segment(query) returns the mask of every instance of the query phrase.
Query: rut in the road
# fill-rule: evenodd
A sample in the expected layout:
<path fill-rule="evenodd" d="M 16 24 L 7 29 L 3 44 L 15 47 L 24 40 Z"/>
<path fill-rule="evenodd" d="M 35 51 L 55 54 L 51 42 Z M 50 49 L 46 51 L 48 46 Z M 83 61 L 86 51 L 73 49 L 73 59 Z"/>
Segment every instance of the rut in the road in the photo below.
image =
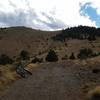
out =
<path fill-rule="evenodd" d="M 7 94 L 1 98 L 0 99 L 0 100 L 82 100 L 82 98 L 80 99 L 80 91 L 81 81 L 79 77 L 75 71 L 75 67 L 70 66 L 66 66 L 67 64 L 52 63 L 53 64 L 44 64 L 37 68 L 38 69 L 33 70 L 32 74 L 33 75 L 26 79 L 21 79 L 15 82 L 8 90 Z"/>

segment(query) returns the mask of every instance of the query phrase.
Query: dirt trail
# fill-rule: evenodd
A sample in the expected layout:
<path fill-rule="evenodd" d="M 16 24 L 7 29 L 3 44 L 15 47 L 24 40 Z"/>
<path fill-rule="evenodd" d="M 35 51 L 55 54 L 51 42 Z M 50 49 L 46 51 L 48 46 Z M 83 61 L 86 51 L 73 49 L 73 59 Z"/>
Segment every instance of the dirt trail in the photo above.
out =
<path fill-rule="evenodd" d="M 46 64 L 42 65 L 36 69 L 31 72 L 34 74 L 26 79 L 21 79 L 17 81 L 13 84 L 12 85 L 8 90 L 5 96 L 1 97 L 0 100 L 82 100 L 81 95 L 81 87 L 82 81 L 78 75 L 77 74 L 74 66 L 70 66 L 67 64 L 51 63 L 53 64 Z M 78 70 L 77 71 L 78 73 Z"/>

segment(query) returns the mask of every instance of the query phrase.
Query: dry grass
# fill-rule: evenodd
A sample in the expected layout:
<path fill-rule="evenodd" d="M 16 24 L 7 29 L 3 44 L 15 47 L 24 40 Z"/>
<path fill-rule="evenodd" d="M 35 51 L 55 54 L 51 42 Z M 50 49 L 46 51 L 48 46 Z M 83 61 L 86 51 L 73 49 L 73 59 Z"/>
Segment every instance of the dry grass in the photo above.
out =
<path fill-rule="evenodd" d="M 94 65 L 94 67 L 96 63 L 100 63 L 100 56 L 95 57 L 82 60 L 78 59 L 73 60 L 74 63 L 78 65 Z"/>
<path fill-rule="evenodd" d="M 45 58 L 46 55 L 50 48 L 54 49 L 57 53 L 60 59 L 65 56 L 66 53 L 69 56 L 73 51 L 75 54 L 76 57 L 77 55 L 77 54 L 81 48 L 89 48 L 93 49 L 94 52 L 100 52 L 100 38 L 99 38 L 95 41 L 91 43 L 88 42 L 90 41 L 84 40 L 79 40 L 73 39 L 75 40 L 69 40 L 64 43 L 62 42 L 55 42 L 50 40 L 50 36 L 51 38 L 54 34 L 58 34 L 60 32 L 47 32 L 25 28 L 24 27 L 20 28 L 19 27 L 17 28 L 9 28 L 4 31 L 6 32 L 0 32 L 0 36 L 2 36 L 2 39 L 0 43 L 0 54 L 7 54 L 9 56 L 14 57 L 15 55 L 15 59 L 18 56 L 21 50 L 28 50 L 31 56 L 33 56 L 30 58 L 33 59 L 32 57 L 34 57 L 36 55 L 38 57 Z M 5 89 L 11 82 L 20 78 L 14 71 L 14 69 L 13 65 L 8 65 L 4 66 L 0 66 L 0 96 L 1 94 Z M 80 65 L 86 65 L 86 67 L 89 66 L 94 65 L 94 68 L 96 65 L 94 64 L 99 63 L 100 63 L 100 56 L 93 58 L 90 59 L 90 58 L 86 60 L 82 60 L 76 59 L 73 61 L 77 66 Z M 33 69 L 37 68 L 37 65 L 33 64 L 29 64 L 27 69 L 29 70 L 33 70 Z M 89 92 L 88 95 L 89 97 L 93 95 L 93 92 L 97 91 L 97 89 L 95 89 L 94 90 Z M 100 88 L 98 88 L 99 91 L 100 89 Z M 65 45 L 66 43 L 67 45 L 67 46 Z M 48 41 L 47 39 L 48 37 Z M 91 98 L 90 100 L 92 100 Z"/>
<path fill-rule="evenodd" d="M 89 91 L 87 96 L 87 100 L 100 100 L 100 86 L 95 87 L 93 90 L 91 90 Z"/>
<path fill-rule="evenodd" d="M 16 74 L 15 69 L 13 65 L 4 65 L 6 66 L 2 65 L 2 67 L 0 64 L 0 95 L 3 95 L 7 87 L 8 89 L 9 85 L 11 85 L 12 82 L 21 78 L 20 76 Z M 30 70 L 30 71 L 34 69 L 35 68 L 37 68 L 37 65 L 35 64 L 29 64 L 26 69 Z"/>
<path fill-rule="evenodd" d="M 13 73 L 12 69 L 10 65 L 5 65 L 7 66 L 0 66 L 0 95 L 2 95 L 4 90 L 6 89 L 4 88 L 8 88 L 7 87 L 11 82 L 15 80 L 15 78 L 13 74 L 14 72 Z"/>

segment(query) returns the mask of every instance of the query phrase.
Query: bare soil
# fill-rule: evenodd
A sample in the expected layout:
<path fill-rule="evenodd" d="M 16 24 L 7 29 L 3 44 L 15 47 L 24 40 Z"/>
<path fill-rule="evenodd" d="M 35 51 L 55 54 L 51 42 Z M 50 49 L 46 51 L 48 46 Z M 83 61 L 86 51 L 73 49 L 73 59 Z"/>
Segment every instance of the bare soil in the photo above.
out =
<path fill-rule="evenodd" d="M 95 64 L 95 66 L 93 65 L 80 65 L 76 64 L 71 61 L 61 61 L 63 62 L 51 63 L 47 63 L 39 65 L 37 68 L 33 68 L 32 72 L 32 76 L 29 77 L 25 79 L 19 79 L 19 80 L 14 82 L 8 89 L 4 96 L 0 97 L 0 100 L 85 100 L 85 97 L 89 89 L 93 88 L 98 85 L 100 85 L 100 73 L 94 73 L 92 72 L 93 68 L 99 68 L 100 63 Z"/>

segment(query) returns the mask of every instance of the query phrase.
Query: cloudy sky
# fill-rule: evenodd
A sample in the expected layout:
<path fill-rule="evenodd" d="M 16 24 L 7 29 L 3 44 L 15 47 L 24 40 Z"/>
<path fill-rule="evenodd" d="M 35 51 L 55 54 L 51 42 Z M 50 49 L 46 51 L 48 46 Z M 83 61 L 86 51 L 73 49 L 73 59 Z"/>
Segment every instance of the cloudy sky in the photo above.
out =
<path fill-rule="evenodd" d="M 61 29 L 72 26 L 85 25 L 91 26 L 100 27 L 100 0 L 0 0 L 0 27 L 18 26 L 24 26 L 31 27 L 37 29 L 48 30 L 52 30 Z"/>

